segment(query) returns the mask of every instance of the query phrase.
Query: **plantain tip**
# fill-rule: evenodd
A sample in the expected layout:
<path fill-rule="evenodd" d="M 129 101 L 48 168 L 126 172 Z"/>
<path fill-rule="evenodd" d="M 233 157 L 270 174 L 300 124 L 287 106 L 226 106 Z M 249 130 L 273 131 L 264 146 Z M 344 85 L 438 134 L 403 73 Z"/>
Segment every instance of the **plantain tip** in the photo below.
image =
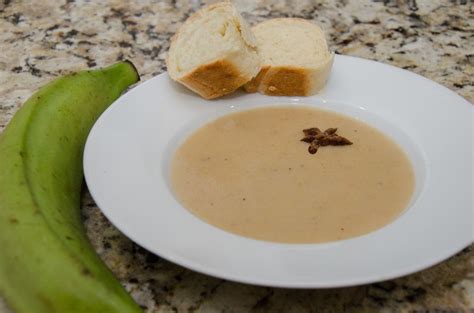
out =
<path fill-rule="evenodd" d="M 136 67 L 130 60 L 127 59 L 123 61 L 123 62 L 127 63 L 132 66 L 132 69 L 133 67 L 135 73 L 136 73 L 137 78 L 137 82 L 141 80 L 138 70 Z"/>

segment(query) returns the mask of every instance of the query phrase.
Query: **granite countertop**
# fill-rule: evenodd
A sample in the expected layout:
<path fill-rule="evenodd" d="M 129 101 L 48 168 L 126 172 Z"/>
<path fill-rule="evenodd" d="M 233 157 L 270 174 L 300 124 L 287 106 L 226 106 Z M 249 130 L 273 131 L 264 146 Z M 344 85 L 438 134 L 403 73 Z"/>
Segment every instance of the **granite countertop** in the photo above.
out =
<path fill-rule="evenodd" d="M 83 213 L 89 236 L 99 254 L 146 312 L 418 312 L 474 312 L 474 245 L 470 246 L 455 256 L 431 268 L 410 276 L 380 283 L 356 287 L 325 290 L 295 290 L 258 287 L 230 282 L 196 273 L 166 261 L 149 253 L 132 242 L 111 225 L 86 193 L 83 199 Z M 165 70 L 165 57 L 170 37 L 187 17 L 203 3 L 196 1 L 177 0 L 159 1 L 120 1 L 44 0 L 31 2 L 18 0 L 3 0 L 0 4 L 0 97 L 0 130 L 4 128 L 14 113 L 35 89 L 57 76 L 69 72 L 108 65 L 118 60 L 129 59 L 136 65 L 144 81 Z M 342 1 L 280 0 L 236 0 L 235 4 L 252 24 L 273 17 L 289 16 L 306 18 L 316 21 L 325 29 L 330 46 L 338 53 L 363 57 L 394 65 L 420 74 L 441 84 L 474 103 L 474 4 L 468 0 L 434 1 L 424 0 Z"/>

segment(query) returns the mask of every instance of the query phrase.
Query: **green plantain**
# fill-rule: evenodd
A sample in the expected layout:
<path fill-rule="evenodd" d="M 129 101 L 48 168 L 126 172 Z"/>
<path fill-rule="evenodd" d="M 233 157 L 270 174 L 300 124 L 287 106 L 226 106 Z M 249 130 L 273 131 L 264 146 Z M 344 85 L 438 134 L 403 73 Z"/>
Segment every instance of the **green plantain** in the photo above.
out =
<path fill-rule="evenodd" d="M 0 293 L 16 313 L 93 313 L 142 312 L 96 254 L 87 238 L 80 214 L 80 195 L 83 181 L 82 158 L 84 144 L 91 127 L 103 111 L 129 86 L 139 80 L 138 72 L 130 62 L 121 62 L 102 70 L 86 71 L 56 79 L 36 92 L 15 115 L 0 137 Z"/>

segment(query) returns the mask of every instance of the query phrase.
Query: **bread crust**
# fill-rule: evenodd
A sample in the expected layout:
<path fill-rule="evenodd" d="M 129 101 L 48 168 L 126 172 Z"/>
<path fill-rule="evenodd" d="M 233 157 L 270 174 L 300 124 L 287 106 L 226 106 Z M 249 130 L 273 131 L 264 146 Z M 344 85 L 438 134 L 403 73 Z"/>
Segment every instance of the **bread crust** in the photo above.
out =
<path fill-rule="evenodd" d="M 255 77 L 250 81 L 243 86 L 244 90 L 247 92 L 252 93 L 258 92 L 259 90 L 260 85 L 267 72 L 270 68 L 270 66 L 265 66 L 263 67 L 262 67 L 256 77 Z"/>
<path fill-rule="evenodd" d="M 272 96 L 308 96 L 316 93 L 324 87 L 329 76 L 333 61 L 333 54 L 331 58 L 317 68 L 308 68 L 289 66 L 266 66 L 262 68 L 258 75 L 244 86 L 244 90 L 249 93 L 258 92 Z"/>
<path fill-rule="evenodd" d="M 233 92 L 248 81 L 250 78 L 243 75 L 233 63 L 227 60 L 218 60 L 198 67 L 181 78 L 178 81 L 206 99 L 213 99 Z"/>
<path fill-rule="evenodd" d="M 286 66 L 287 67 L 270 67 L 261 81 L 259 87 L 259 91 L 267 95 L 278 96 L 304 96 L 308 94 L 309 87 L 310 83 L 309 78 L 308 71 L 302 68 Z"/>

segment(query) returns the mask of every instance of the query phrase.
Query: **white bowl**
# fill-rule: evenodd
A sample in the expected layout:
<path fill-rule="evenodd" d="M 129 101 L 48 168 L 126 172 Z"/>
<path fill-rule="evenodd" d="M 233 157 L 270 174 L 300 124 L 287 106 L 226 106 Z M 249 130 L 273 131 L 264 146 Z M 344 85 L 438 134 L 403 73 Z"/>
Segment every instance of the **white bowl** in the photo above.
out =
<path fill-rule="evenodd" d="M 238 93 L 220 100 L 206 101 L 171 81 L 166 74 L 161 74 L 138 86 L 118 99 L 98 120 L 88 138 L 84 155 L 85 177 L 91 194 L 103 212 L 117 228 L 141 246 L 173 262 L 203 273 L 231 280 L 259 285 L 302 288 L 322 288 L 347 286 L 385 280 L 415 272 L 448 258 L 472 242 L 473 177 L 473 107 L 466 100 L 440 85 L 410 72 L 372 61 L 337 55 L 329 83 L 320 95 L 309 97 L 270 97 L 257 94 Z M 173 153 L 186 136 L 207 122 L 230 112 L 268 105 L 289 105 L 301 104 L 332 110 L 358 118 L 376 127 L 397 141 L 407 153 L 414 167 L 416 176 L 416 189 L 411 203 L 402 215 L 389 225 L 363 236 L 325 244 L 283 244 L 254 240 L 229 233 L 206 223 L 193 215 L 180 205 L 169 186 L 168 167 Z"/>

